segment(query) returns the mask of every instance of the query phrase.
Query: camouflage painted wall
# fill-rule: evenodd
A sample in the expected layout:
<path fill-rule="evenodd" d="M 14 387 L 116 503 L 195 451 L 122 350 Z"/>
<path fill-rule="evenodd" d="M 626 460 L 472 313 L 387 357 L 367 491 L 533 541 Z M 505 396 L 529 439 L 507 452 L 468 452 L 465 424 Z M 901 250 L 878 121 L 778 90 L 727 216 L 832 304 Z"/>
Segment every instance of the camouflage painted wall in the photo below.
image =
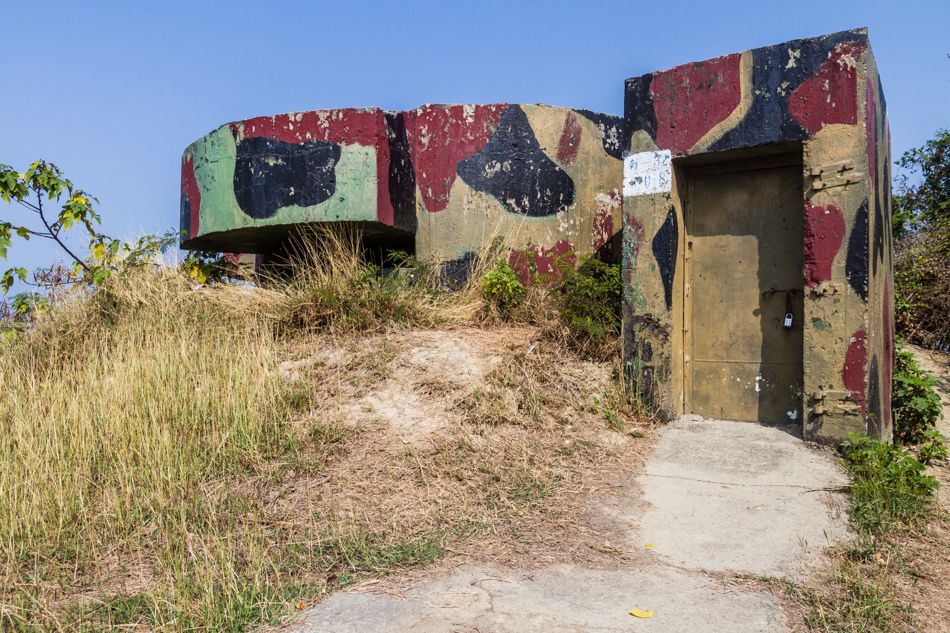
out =
<path fill-rule="evenodd" d="M 592 112 L 539 105 L 496 104 L 490 105 L 425 105 L 404 115 L 416 180 L 417 256 L 463 262 L 495 236 L 505 236 L 511 245 L 532 248 L 540 273 L 551 273 L 554 257 L 571 252 L 592 253 L 611 261 L 618 255 L 621 220 L 621 118 Z M 519 265 L 524 255 L 518 252 L 511 254 L 512 264 Z"/>
<path fill-rule="evenodd" d="M 352 222 L 383 235 L 414 234 L 417 257 L 466 262 L 495 236 L 505 236 L 511 245 L 532 245 L 542 272 L 557 253 L 595 253 L 611 261 L 619 252 L 621 216 L 621 117 L 546 106 L 497 104 L 491 105 L 426 105 L 405 114 L 374 109 L 317 111 L 258 118 L 226 125 L 193 144 L 185 152 L 182 164 L 181 229 L 186 232 L 185 247 L 261 253 L 275 251 L 292 227 L 303 223 Z"/>
<path fill-rule="evenodd" d="M 626 80 L 624 143 L 624 209 L 625 341 L 628 369 L 641 389 L 667 415 L 681 414 L 684 406 L 684 255 L 687 247 L 683 221 L 686 176 L 691 166 L 743 154 L 754 157 L 788 150 L 801 152 L 803 167 L 804 279 L 804 378 L 803 425 L 806 437 L 833 443 L 845 438 L 850 430 L 890 437 L 890 376 L 893 364 L 893 286 L 890 256 L 890 176 L 886 107 L 865 30 L 855 30 L 753 50 Z"/>
<path fill-rule="evenodd" d="M 348 221 L 371 227 L 388 227 L 396 233 L 414 233 L 415 217 L 411 196 L 413 175 L 409 163 L 402 115 L 373 108 L 303 112 L 256 118 L 229 124 L 196 141 L 185 151 L 182 162 L 181 229 L 186 232 L 183 247 L 261 253 L 276 250 L 293 227 L 302 223 Z"/>

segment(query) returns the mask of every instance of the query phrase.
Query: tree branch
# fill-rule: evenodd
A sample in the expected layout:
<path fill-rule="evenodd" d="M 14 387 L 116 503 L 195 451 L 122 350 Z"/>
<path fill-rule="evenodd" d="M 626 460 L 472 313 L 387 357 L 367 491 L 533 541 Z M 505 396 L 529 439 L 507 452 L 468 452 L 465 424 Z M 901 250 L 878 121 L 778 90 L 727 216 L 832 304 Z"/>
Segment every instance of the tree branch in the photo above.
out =
<path fill-rule="evenodd" d="M 55 240 L 64 251 L 79 265 L 88 273 L 91 273 L 90 268 L 67 247 L 62 240 L 59 239 L 58 232 L 54 232 L 45 217 L 42 207 L 42 200 L 40 195 L 38 192 L 38 213 L 44 225 L 49 232 L 51 239 Z"/>

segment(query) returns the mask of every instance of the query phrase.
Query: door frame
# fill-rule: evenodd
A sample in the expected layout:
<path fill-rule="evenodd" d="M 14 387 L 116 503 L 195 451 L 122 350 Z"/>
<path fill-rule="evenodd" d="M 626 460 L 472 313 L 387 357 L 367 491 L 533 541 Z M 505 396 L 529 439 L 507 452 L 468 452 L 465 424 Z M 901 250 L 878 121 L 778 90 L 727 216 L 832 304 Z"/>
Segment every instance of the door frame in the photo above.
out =
<path fill-rule="evenodd" d="M 693 366 L 691 362 L 693 355 L 693 306 L 691 289 L 693 276 L 692 250 L 693 246 L 692 240 L 695 233 L 694 184 L 696 176 L 787 167 L 798 167 L 803 170 L 804 158 L 800 145 L 778 154 L 749 158 L 743 158 L 710 164 L 691 164 L 688 160 L 675 161 L 678 173 L 685 179 L 685 186 L 680 189 L 682 198 L 682 210 L 685 230 L 682 260 L 683 270 L 682 356 L 680 360 L 683 371 L 681 400 L 684 414 L 693 414 Z M 804 221 L 805 188 L 801 191 L 802 221 Z"/>

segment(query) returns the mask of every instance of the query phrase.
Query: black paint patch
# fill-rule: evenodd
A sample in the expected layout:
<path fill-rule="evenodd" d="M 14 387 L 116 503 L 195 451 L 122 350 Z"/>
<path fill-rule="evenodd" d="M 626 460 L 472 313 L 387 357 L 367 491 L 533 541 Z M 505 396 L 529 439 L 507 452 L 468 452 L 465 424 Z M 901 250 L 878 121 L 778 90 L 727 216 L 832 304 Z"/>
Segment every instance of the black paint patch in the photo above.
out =
<path fill-rule="evenodd" d="M 518 105 L 510 105 L 502 114 L 496 131 L 485 146 L 477 153 L 457 163 L 457 172 L 464 182 L 475 190 L 492 195 L 508 212 L 531 217 L 547 217 L 570 208 L 575 202 L 575 186 L 571 177 L 543 152 L 523 110 Z"/>
<path fill-rule="evenodd" d="M 878 436 L 883 426 L 883 404 L 881 394 L 878 358 L 875 354 L 871 360 L 869 370 L 867 394 L 867 411 L 868 415 L 867 428 L 868 434 L 872 437 Z"/>
<path fill-rule="evenodd" d="M 191 224 L 191 204 L 190 197 L 182 190 L 180 198 L 180 242 L 196 236 L 190 236 Z"/>
<path fill-rule="evenodd" d="M 880 184 L 878 184 L 875 196 L 874 232 L 872 262 L 872 270 L 873 278 L 877 278 L 879 261 L 882 265 L 884 261 L 885 237 L 885 230 L 881 199 L 882 193 Z"/>
<path fill-rule="evenodd" d="M 788 96 L 813 74 L 816 69 L 828 59 L 828 54 L 839 44 L 846 41 L 867 41 L 867 34 L 859 31 L 848 31 L 818 38 L 795 40 L 782 44 L 753 50 L 753 100 L 750 109 L 742 120 L 706 151 L 713 152 L 755 146 L 770 143 L 804 140 L 812 135 L 790 115 L 788 107 Z M 793 61 L 792 54 L 798 52 Z"/>
<path fill-rule="evenodd" d="M 455 259 L 443 262 L 439 269 L 439 274 L 445 281 L 450 288 L 462 288 L 478 268 L 481 260 L 477 252 L 469 252 L 461 257 Z"/>
<path fill-rule="evenodd" d="M 574 109 L 576 113 L 580 114 L 595 124 L 598 128 L 600 132 L 602 144 L 604 149 L 607 154 L 622 161 L 623 149 L 622 143 L 624 119 L 622 117 L 600 113 L 584 109 Z"/>
<path fill-rule="evenodd" d="M 629 145 L 633 134 L 638 131 L 645 131 L 655 143 L 657 130 L 657 123 L 653 100 L 652 89 L 653 73 L 640 77 L 628 79 L 625 83 L 624 122 L 623 136 L 624 150 L 629 151 Z"/>
<path fill-rule="evenodd" d="M 235 196 L 238 205 L 244 213 L 255 219 L 273 218 L 279 208 L 292 205 L 311 206 L 326 201 L 334 194 L 336 186 L 335 166 L 340 161 L 341 149 L 339 144 L 323 141 L 311 141 L 295 144 L 264 137 L 244 138 L 237 143 L 237 157 L 233 179 Z"/>
<path fill-rule="evenodd" d="M 391 204 L 394 210 L 394 227 L 415 233 L 418 225 L 415 207 L 415 175 L 409 149 L 404 116 L 403 112 L 384 112 L 385 116 L 390 155 L 389 166 L 389 181 L 388 186 Z"/>
<path fill-rule="evenodd" d="M 868 295 L 869 213 L 867 198 L 865 199 L 857 212 L 849 239 L 845 273 L 849 286 L 867 303 Z"/>
<path fill-rule="evenodd" d="M 657 263 L 664 289 L 664 295 L 667 310 L 672 310 L 672 301 L 673 285 L 678 247 L 678 226 L 675 209 L 671 206 L 663 224 L 657 232 L 652 242 L 652 250 Z"/>
<path fill-rule="evenodd" d="M 885 153 L 884 160 L 881 159 L 880 144 L 882 140 L 887 138 L 886 118 L 886 103 L 884 98 L 883 89 L 878 75 L 876 99 L 881 112 L 880 116 L 875 116 L 875 132 L 874 145 L 876 172 L 875 177 L 875 222 L 873 248 L 873 275 L 877 278 L 877 268 L 879 264 L 883 265 L 886 260 L 886 254 L 890 252 L 889 244 L 892 227 L 890 223 L 891 211 L 890 200 L 891 184 L 890 164 Z M 883 220 L 888 217 L 888 224 Z"/>

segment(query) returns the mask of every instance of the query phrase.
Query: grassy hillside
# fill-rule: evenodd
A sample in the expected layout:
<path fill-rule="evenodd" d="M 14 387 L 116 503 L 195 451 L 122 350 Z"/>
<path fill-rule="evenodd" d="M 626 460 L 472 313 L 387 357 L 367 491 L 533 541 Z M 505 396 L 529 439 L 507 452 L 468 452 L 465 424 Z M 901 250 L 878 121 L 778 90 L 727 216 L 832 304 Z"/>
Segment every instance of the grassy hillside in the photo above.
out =
<path fill-rule="evenodd" d="M 238 631 L 286 617 L 336 588 L 391 571 L 431 562 L 467 548 L 496 549 L 501 557 L 545 547 L 571 529 L 570 517 L 583 507 L 584 481 L 636 463 L 643 419 L 620 389 L 616 346 L 559 316 L 560 295 L 539 289 L 526 291 L 515 308 L 498 306 L 477 282 L 447 293 L 420 267 L 382 278 L 360 261 L 356 242 L 324 236 L 294 264 L 293 281 L 194 287 L 190 277 L 172 269 L 139 269 L 115 277 L 93 294 L 73 292 L 22 331 L 6 333 L 0 353 L 0 631 L 189 630 Z"/>

